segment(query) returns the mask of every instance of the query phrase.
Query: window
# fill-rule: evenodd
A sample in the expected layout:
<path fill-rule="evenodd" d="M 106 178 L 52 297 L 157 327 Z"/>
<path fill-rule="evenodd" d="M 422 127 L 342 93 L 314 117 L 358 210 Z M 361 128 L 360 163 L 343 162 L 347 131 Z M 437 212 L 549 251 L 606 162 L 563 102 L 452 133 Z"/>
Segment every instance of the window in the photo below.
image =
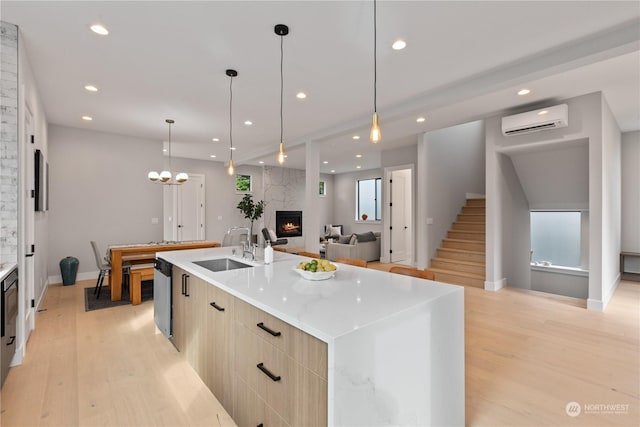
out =
<path fill-rule="evenodd" d="M 320 181 L 319 184 L 319 195 L 322 196 L 326 196 L 326 185 L 325 181 Z"/>
<path fill-rule="evenodd" d="M 358 180 L 357 183 L 357 195 L 356 193 L 357 205 L 356 220 L 367 221 L 380 221 L 381 219 L 382 206 L 381 189 L 381 178 L 373 178 L 375 179 Z"/>
<path fill-rule="evenodd" d="M 252 180 L 250 175 L 246 175 L 236 174 L 236 191 L 239 192 L 245 193 L 246 192 L 251 192 L 252 190 Z"/>
<path fill-rule="evenodd" d="M 582 216 L 581 212 L 568 212 L 530 212 L 531 226 L 531 262 L 540 265 L 551 265 L 577 268 L 581 268 L 581 228 Z"/>

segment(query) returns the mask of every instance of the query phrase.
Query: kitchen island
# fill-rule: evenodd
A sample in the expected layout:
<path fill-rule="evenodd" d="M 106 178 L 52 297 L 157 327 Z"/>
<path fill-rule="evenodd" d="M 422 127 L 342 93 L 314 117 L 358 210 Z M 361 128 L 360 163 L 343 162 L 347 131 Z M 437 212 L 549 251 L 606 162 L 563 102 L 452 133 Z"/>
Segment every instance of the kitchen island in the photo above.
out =
<path fill-rule="evenodd" d="M 341 264 L 334 278 L 323 281 L 306 281 L 292 270 L 303 257 L 277 252 L 273 263 L 251 262 L 232 254 L 232 248 L 163 252 L 157 256 L 173 264 L 173 341 L 239 426 L 300 425 L 363 426 L 386 425 L 464 425 L 464 293 L 462 287 Z M 214 272 L 195 262 L 228 257 L 253 267 Z"/>

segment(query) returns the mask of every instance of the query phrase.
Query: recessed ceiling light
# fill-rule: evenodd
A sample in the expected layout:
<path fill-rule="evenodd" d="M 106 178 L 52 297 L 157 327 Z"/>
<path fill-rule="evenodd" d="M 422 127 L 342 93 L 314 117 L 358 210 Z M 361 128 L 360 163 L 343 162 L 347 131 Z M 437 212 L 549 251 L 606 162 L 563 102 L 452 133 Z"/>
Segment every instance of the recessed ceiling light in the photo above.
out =
<path fill-rule="evenodd" d="M 249 120 L 247 120 L 243 123 L 248 126 L 249 126 L 253 124 L 253 122 Z"/>
<path fill-rule="evenodd" d="M 335 170 L 331 170 L 331 173 L 335 173 Z"/>
<path fill-rule="evenodd" d="M 425 121 L 426 119 L 423 117 L 418 117 L 416 120 L 416 122 L 421 123 Z"/>
<path fill-rule="evenodd" d="M 96 33 L 100 35 L 107 35 L 110 33 L 109 32 L 104 26 L 99 24 L 95 24 L 90 27 L 91 30 Z"/>
<path fill-rule="evenodd" d="M 230 147 L 230 150 L 236 150 L 236 147 Z"/>
<path fill-rule="evenodd" d="M 210 154 L 210 158 L 216 158 L 216 155 L 212 154 L 211 156 Z"/>
<path fill-rule="evenodd" d="M 98 88 L 92 85 L 88 85 L 84 86 L 85 90 L 92 92 L 97 92 L 98 90 Z"/>
<path fill-rule="evenodd" d="M 544 115 L 548 113 L 548 110 L 543 110 L 541 111 L 540 111 L 536 114 L 540 115 Z"/>
<path fill-rule="evenodd" d="M 287 158 L 288 158 L 288 155 L 285 154 L 284 157 Z"/>
<path fill-rule="evenodd" d="M 299 99 L 305 99 L 307 96 L 304 92 L 300 92 L 296 94 L 296 97 Z"/>
<path fill-rule="evenodd" d="M 359 140 L 360 138 L 360 136 L 359 135 L 356 135 L 352 136 L 352 139 L 355 140 Z"/>
<path fill-rule="evenodd" d="M 357 168 L 355 169 L 359 169 L 362 167 L 359 165 L 355 167 Z"/>
<path fill-rule="evenodd" d="M 165 148 L 164 147 L 162 151 L 165 152 L 169 151 Z"/>
<path fill-rule="evenodd" d="M 406 43 L 404 40 L 398 39 L 400 40 L 396 40 L 392 45 L 392 48 L 395 50 L 401 50 L 405 48 L 406 47 Z"/>
<path fill-rule="evenodd" d="M 82 116 L 82 120 L 88 121 L 92 121 L 94 119 L 90 116 Z"/>
<path fill-rule="evenodd" d="M 531 93 L 531 90 L 524 88 L 517 92 L 517 94 L 521 96 L 526 95 Z"/>
<path fill-rule="evenodd" d="M 263 161 L 259 161 L 259 164 L 263 164 L 266 162 Z"/>
<path fill-rule="evenodd" d="M 358 154 L 354 157 L 358 158 L 362 158 L 362 154 Z"/>
<path fill-rule="evenodd" d="M 219 138 L 212 138 L 212 141 L 215 142 L 219 142 L 220 141 Z"/>
<path fill-rule="evenodd" d="M 324 162 L 323 160 L 323 164 L 328 164 L 329 162 L 325 160 Z"/>

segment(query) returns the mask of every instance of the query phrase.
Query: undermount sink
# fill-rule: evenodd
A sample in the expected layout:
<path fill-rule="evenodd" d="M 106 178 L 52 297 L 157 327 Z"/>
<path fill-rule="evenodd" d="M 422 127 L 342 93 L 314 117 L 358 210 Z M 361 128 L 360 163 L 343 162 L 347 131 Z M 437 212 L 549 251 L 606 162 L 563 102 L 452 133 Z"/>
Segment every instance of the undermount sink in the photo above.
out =
<path fill-rule="evenodd" d="M 193 263 L 214 272 L 224 271 L 244 268 L 253 267 L 252 265 L 246 264 L 233 259 L 227 258 L 220 258 L 218 259 L 207 260 L 201 261 L 194 261 Z"/>

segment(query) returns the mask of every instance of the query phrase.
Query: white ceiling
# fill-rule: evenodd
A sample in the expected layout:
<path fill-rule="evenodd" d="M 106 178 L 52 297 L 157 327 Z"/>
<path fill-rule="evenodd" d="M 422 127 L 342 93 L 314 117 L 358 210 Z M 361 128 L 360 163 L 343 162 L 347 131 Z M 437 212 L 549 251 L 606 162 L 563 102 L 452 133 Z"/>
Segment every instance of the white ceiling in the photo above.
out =
<path fill-rule="evenodd" d="M 381 150 L 415 143 L 420 133 L 501 113 L 521 110 L 596 91 L 603 91 L 622 131 L 640 130 L 640 5 L 637 1 L 493 2 L 378 1 L 378 102 L 383 140 L 378 146 L 368 142 L 368 128 L 373 107 L 373 18 L 371 1 L 249 1 L 29 2 L 1 1 L 0 19 L 19 25 L 49 123 L 141 137 L 159 141 L 167 139 L 166 117 L 176 120 L 172 135 L 174 156 L 225 161 L 229 153 L 229 80 L 224 69 L 237 68 L 239 75 L 234 81 L 234 158 L 238 163 L 257 164 L 260 159 L 273 166 L 279 140 L 279 82 L 280 41 L 273 31 L 274 24 L 288 24 L 291 33 L 284 40 L 284 135 L 288 156 L 286 166 L 304 169 L 304 142 L 311 140 L 321 142 L 321 172 L 341 172 L 379 167 Z M 103 38 L 88 30 L 93 23 L 102 23 L 111 33 Z M 397 37 L 406 40 L 408 48 L 396 52 L 389 47 Z M 533 94 L 519 98 L 514 92 L 526 85 Z M 82 88 L 91 82 L 100 90 L 90 94 Z M 294 95 L 303 90 L 308 98 L 299 101 Z M 93 122 L 82 122 L 81 115 L 93 116 Z M 420 114 L 428 119 L 420 125 L 415 120 Z M 251 128 L 242 124 L 247 118 L 255 123 Z M 351 138 L 355 133 L 362 137 L 357 142 Z"/>

